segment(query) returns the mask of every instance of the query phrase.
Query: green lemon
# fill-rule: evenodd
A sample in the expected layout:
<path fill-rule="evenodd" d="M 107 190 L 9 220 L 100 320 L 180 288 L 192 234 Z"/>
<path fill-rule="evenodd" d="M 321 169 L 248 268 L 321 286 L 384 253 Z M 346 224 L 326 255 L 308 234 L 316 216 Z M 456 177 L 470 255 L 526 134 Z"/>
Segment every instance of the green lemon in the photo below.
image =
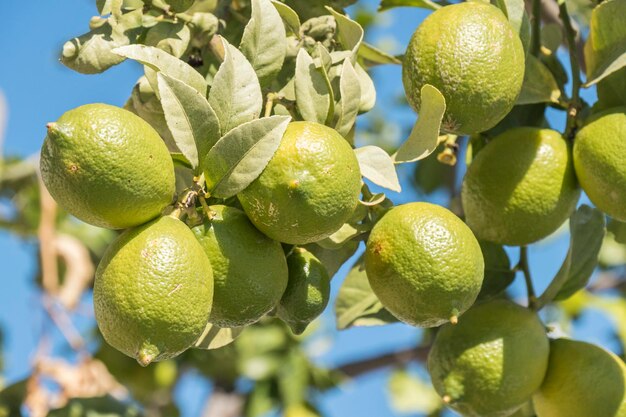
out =
<path fill-rule="evenodd" d="M 175 190 L 174 166 L 166 146 L 153 128 L 146 122 L 127 110 L 104 104 L 88 104 L 66 112 L 57 122 L 48 124 L 48 133 L 42 146 L 40 163 L 43 182 L 56 201 L 71 214 L 86 222 L 97 226 L 118 229 L 136 226 L 156 217 L 172 201 Z"/>
<path fill-rule="evenodd" d="M 623 23 L 623 16 L 626 16 L 626 0 L 606 0 L 594 7 L 591 14 L 589 35 L 584 50 L 587 66 L 587 76 L 589 80 L 600 68 L 604 68 L 616 59 L 623 53 L 626 42 L 626 27 Z M 621 68 L 598 82 L 597 87 L 598 101 L 593 108 L 604 109 L 626 105 L 626 68 Z"/>
<path fill-rule="evenodd" d="M 275 154 L 259 177 L 242 192 L 238 196 L 245 212 L 256 227 L 271 238 L 283 242 L 293 244 L 303 244 L 318 241 L 337 231 L 351 216 L 357 205 L 361 186 L 360 170 L 355 154 L 345 139 L 333 129 L 313 122 L 293 122 L 289 125 Z"/>
<path fill-rule="evenodd" d="M 310 252 L 303 248 L 295 248 L 287 259 L 289 274 L 289 279 L 286 291 L 283 295 L 277 310 L 278 317 L 288 324 L 295 334 L 300 334 L 305 330 L 309 323 L 322 314 L 328 303 L 330 292 L 330 277 L 324 265 Z"/>
<path fill-rule="evenodd" d="M 513 107 L 521 90 L 525 67 L 525 53 L 521 41 L 502 12 L 494 6 L 480 1 L 471 1 L 442 7 L 426 18 L 414 33 L 408 45 L 403 63 L 402 78 L 407 99 L 413 108 L 419 113 L 421 89 L 425 84 L 433 85 L 444 95 L 447 107 L 442 126 L 445 131 L 458 134 L 470 134 L 484 131 L 496 125 Z"/>
<path fill-rule="evenodd" d="M 370 285 L 384 307 L 403 322 L 419 327 L 434 327 L 449 321 L 454 321 L 473 304 L 480 290 L 484 274 L 484 262 L 480 246 L 470 229 L 454 214 L 441 206 L 419 202 L 394 207 L 374 226 L 367 242 L 365 256 L 365 268 Z"/>
<path fill-rule="evenodd" d="M 541 239 L 556 231 L 571 214 L 574 210 L 580 194 L 573 166 L 570 147 L 560 134 L 554 130 L 526 127 L 511 129 L 496 137 L 481 150 L 468 168 L 462 187 L 462 200 L 467 223 L 479 239 L 507 245 L 526 245 Z"/>
<path fill-rule="evenodd" d="M 212 311 L 209 321 L 221 327 L 237 327 L 247 325 L 257 321 L 277 305 L 287 285 L 288 277 L 287 263 L 281 245 L 264 235 L 255 228 L 241 210 L 221 205 L 210 206 L 209 220 L 192 230 L 211 262 L 215 285 Z"/>
<path fill-rule="evenodd" d="M 573 151 L 575 171 L 583 189 L 593 203 L 600 209 L 610 216 L 621 221 L 626 221 L 626 107 L 621 107 L 608 110 L 594 115 L 578 133 L 575 138 Z"/>
<path fill-rule="evenodd" d="M 213 277 L 210 262 L 189 228 L 180 220 L 166 216 L 125 232 L 112 243 L 105 253 L 97 269 L 93 295 L 96 320 L 103 336 L 108 343 L 145 366 L 151 362 L 167 359 L 176 356 L 191 346 L 198 339 L 205 327 L 210 313 L 213 294 Z"/>
<path fill-rule="evenodd" d="M 550 352 L 547 372 L 541 388 L 533 397 L 534 406 L 537 417 L 626 417 L 626 366 L 617 356 L 595 345 L 579 341 L 564 339 L 557 339 L 550 342 Z"/>
<path fill-rule="evenodd" d="M 466 417 L 507 417 L 528 402 L 535 391 L 540 387 L 548 366 L 549 342 L 544 327 L 534 312 L 506 300 L 497 300 L 471 308 L 461 319 L 457 325 L 447 324 L 440 329 L 433 344 L 428 360 L 428 366 L 434 387 L 448 405 Z"/>

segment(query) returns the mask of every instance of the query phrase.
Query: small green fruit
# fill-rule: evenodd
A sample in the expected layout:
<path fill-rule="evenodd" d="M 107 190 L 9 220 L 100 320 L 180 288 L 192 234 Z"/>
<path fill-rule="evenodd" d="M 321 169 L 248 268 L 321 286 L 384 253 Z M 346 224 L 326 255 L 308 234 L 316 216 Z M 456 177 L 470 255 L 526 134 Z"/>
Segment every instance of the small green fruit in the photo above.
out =
<path fill-rule="evenodd" d="M 310 252 L 303 248 L 295 248 L 291 255 L 287 258 L 289 277 L 287 288 L 281 300 L 277 310 L 278 317 L 288 324 L 295 334 L 300 334 L 305 330 L 309 323 L 322 314 L 328 303 L 330 292 L 330 278 L 324 265 Z"/>
<path fill-rule="evenodd" d="M 434 342 L 428 358 L 428 366 L 435 389 L 443 398 L 447 405 L 467 417 L 496 417 L 509 416 L 530 400 L 533 393 L 540 387 L 547 368 L 549 352 L 549 343 L 544 327 L 534 312 L 508 301 L 498 300 L 474 307 L 462 316 L 457 325 L 446 324 L 439 331 Z"/>
<path fill-rule="evenodd" d="M 213 294 L 213 277 L 210 262 L 189 228 L 180 220 L 166 216 L 125 232 L 112 243 L 105 253 L 97 269 L 94 287 L 94 306 L 96 319 L 101 332 L 108 343 L 125 354 L 136 359 L 144 367 L 152 362 L 172 358 L 192 346 L 206 326 L 210 313 Z"/>
<path fill-rule="evenodd" d="M 470 229 L 454 214 L 441 206 L 419 202 L 394 207 L 374 226 L 367 243 L 365 255 L 365 267 L 369 282 L 374 292 L 384 306 L 396 317 L 406 323 L 422 327 L 434 327 L 449 321 L 454 321 L 473 304 L 480 290 L 484 274 L 484 262 L 480 246 Z"/>
<path fill-rule="evenodd" d="M 211 263 L 215 282 L 215 292 L 210 322 L 222 327 L 238 327 L 254 323 L 277 306 L 285 290 L 288 280 L 287 262 L 280 244 L 264 235 L 255 228 L 241 210 L 221 205 L 210 206 L 209 220 L 203 224 L 194 228 L 193 232 L 203 248 Z"/>

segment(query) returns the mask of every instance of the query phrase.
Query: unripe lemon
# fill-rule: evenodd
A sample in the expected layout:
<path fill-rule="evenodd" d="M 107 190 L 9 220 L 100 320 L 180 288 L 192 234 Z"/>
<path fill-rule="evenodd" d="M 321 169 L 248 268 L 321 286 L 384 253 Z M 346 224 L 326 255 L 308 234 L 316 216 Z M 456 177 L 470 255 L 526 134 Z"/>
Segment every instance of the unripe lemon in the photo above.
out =
<path fill-rule="evenodd" d="M 471 308 L 461 319 L 457 325 L 447 324 L 440 329 L 429 354 L 428 365 L 434 387 L 448 405 L 466 417 L 498 417 L 510 415 L 530 400 L 533 393 L 540 387 L 548 365 L 549 343 L 544 327 L 534 312 L 508 301 L 497 300 Z"/>
<path fill-rule="evenodd" d="M 426 327 L 438 326 L 450 320 L 454 321 L 473 304 L 480 290 L 484 274 L 484 262 L 480 246 L 470 229 L 454 214 L 441 206 L 419 202 L 394 207 L 374 226 L 367 242 L 365 256 L 365 267 L 369 282 L 374 292 L 384 306 L 395 316 L 404 322 L 415 326 Z"/>
<path fill-rule="evenodd" d="M 573 154 L 576 173 L 583 189 L 590 199 L 598 208 L 617 220 L 626 221 L 626 107 L 621 107 L 608 110 L 593 116 L 575 137 Z"/>
<path fill-rule="evenodd" d="M 597 346 L 583 342 L 565 339 L 557 339 L 550 342 L 550 353 L 547 372 L 541 388 L 533 397 L 534 406 L 537 417 L 626 417 L 626 366 L 617 356 Z"/>
<path fill-rule="evenodd" d="M 145 366 L 151 362 L 174 357 L 193 345 L 205 328 L 210 313 L 213 294 L 213 277 L 210 262 L 189 228 L 180 220 L 166 216 L 125 232 L 112 243 L 105 253 L 97 269 L 94 287 L 94 304 L 96 320 L 104 338 L 111 345 Z"/>
<path fill-rule="evenodd" d="M 513 107 L 521 90 L 525 67 L 525 54 L 521 41 L 502 12 L 494 6 L 480 1 L 471 1 L 442 7 L 426 18 L 414 33 L 408 45 L 403 63 L 403 83 L 407 99 L 413 108 L 419 113 L 421 89 L 425 84 L 433 85 L 444 95 L 447 107 L 442 126 L 445 131 L 458 134 L 470 134 L 484 131 L 496 125 Z"/>
<path fill-rule="evenodd" d="M 541 239 L 556 231 L 571 214 L 574 210 L 580 194 L 574 171 L 570 146 L 555 130 L 526 127 L 511 129 L 496 137 L 481 150 L 468 168 L 462 187 L 462 200 L 467 223 L 479 239 L 506 245 L 526 245 Z"/>
<path fill-rule="evenodd" d="M 205 223 L 194 228 L 193 232 L 203 248 L 210 261 L 212 266 L 215 285 L 212 312 L 209 321 L 221 327 L 237 327 L 247 325 L 257 321 L 277 305 L 287 285 L 288 277 L 287 263 L 281 245 L 263 234 L 256 229 L 241 210 L 221 205 L 210 206 L 209 218 Z"/>
<path fill-rule="evenodd" d="M 330 292 L 330 277 L 324 265 L 310 252 L 303 248 L 295 248 L 287 258 L 289 277 L 287 288 L 281 299 L 277 312 L 278 317 L 288 324 L 295 334 L 301 334 L 305 330 L 309 323 L 322 314 L 328 303 Z"/>
<path fill-rule="evenodd" d="M 175 182 L 173 162 L 165 145 L 154 129 L 145 121 L 127 110 L 104 104 L 88 104 L 66 112 L 57 122 L 48 124 L 48 132 L 41 151 L 41 167 L 42 179 L 50 193 L 59 204 L 71 214 L 86 222 L 97 226 L 118 229 L 136 226 L 156 217 L 172 201 L 175 190 Z"/>
<path fill-rule="evenodd" d="M 329 236 L 340 228 L 351 216 L 357 204 L 361 186 L 360 170 L 355 154 L 345 139 L 333 129 L 313 122 L 292 122 L 288 126 L 278 149 L 260 176 L 238 195 L 244 210 L 254 225 L 265 234 L 278 241 L 293 244 L 303 244 L 318 241 Z"/>

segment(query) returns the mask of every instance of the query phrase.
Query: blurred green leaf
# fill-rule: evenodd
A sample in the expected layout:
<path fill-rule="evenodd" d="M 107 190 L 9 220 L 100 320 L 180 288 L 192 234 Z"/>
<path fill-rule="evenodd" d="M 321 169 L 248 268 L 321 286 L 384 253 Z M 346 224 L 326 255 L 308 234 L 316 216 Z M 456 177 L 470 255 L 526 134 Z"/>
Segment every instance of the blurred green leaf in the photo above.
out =
<path fill-rule="evenodd" d="M 208 323 L 200 338 L 195 342 L 194 347 L 200 349 L 217 349 L 232 343 L 243 331 L 245 327 L 227 328 L 222 328 L 213 324 Z"/>
<path fill-rule="evenodd" d="M 372 290 L 367 278 L 364 266 L 363 257 L 361 257 L 355 264 L 346 277 L 339 291 L 335 304 L 335 313 L 338 329 L 343 330 L 353 326 L 374 326 L 397 322 L 397 319 L 390 314 L 382 305 Z"/>
<path fill-rule="evenodd" d="M 414 375 L 410 374 L 404 370 L 396 370 L 391 374 L 388 385 L 388 393 L 392 408 L 398 412 L 403 413 L 416 413 L 428 415 L 434 412 L 442 407 L 442 402 L 439 396 L 435 391 L 431 384 Z"/>
<path fill-rule="evenodd" d="M 159 72 L 158 77 L 158 83 L 164 115 L 169 129 L 177 146 L 190 163 L 193 169 L 201 165 L 210 150 L 220 138 L 220 126 L 216 115 L 206 98 L 193 88 L 182 82 Z"/>
<path fill-rule="evenodd" d="M 611 219 L 608 224 L 607 230 L 611 232 L 615 237 L 616 242 L 626 244 L 626 222 L 622 222 L 615 219 Z"/>
<path fill-rule="evenodd" d="M 356 154 L 359 163 L 361 174 L 375 184 L 393 191 L 400 192 L 401 188 L 392 158 L 382 149 L 376 146 L 365 146 L 354 150 Z"/>
<path fill-rule="evenodd" d="M 143 415 L 135 405 L 122 403 L 110 396 L 87 398 L 76 398 L 70 399 L 69 403 L 63 408 L 52 410 L 46 415 L 49 417 L 139 417 Z"/>
<path fill-rule="evenodd" d="M 561 92 L 557 83 L 554 77 L 548 68 L 538 59 L 531 55 L 526 56 L 526 68 L 521 92 L 517 100 L 516 105 L 521 105 L 545 102 L 558 103 Z"/>
<path fill-rule="evenodd" d="M 241 51 L 251 64 L 257 74 L 261 87 L 269 84 L 275 77 L 282 67 L 286 52 L 287 42 L 285 28 L 279 12 L 270 0 L 251 0 L 252 16 L 244 30 L 240 46 Z"/>
<path fill-rule="evenodd" d="M 446 107 L 445 99 L 441 93 L 432 85 L 426 84 L 421 88 L 421 104 L 419 117 L 410 134 L 408 139 L 403 143 L 393 157 L 396 163 L 402 163 L 413 162 L 424 158 L 431 154 L 437 147 L 439 140 L 439 135 L 441 124 Z"/>
<path fill-rule="evenodd" d="M 230 131 L 215 144 L 208 153 L 203 166 L 208 191 L 213 197 L 227 198 L 239 193 L 260 175 L 280 144 L 283 135 L 291 119 L 287 116 L 273 116 L 266 118 L 258 119 L 239 125 Z"/>
<path fill-rule="evenodd" d="M 252 66 L 239 50 L 220 37 L 224 50 L 224 59 L 213 79 L 213 84 L 209 93 L 209 102 L 219 119 L 222 135 L 226 134 L 235 127 L 258 118 L 262 107 L 262 96 L 260 84 Z"/>
<path fill-rule="evenodd" d="M 335 125 L 335 130 L 345 137 L 347 136 L 355 124 L 361 103 L 361 91 L 359 78 L 350 60 L 345 59 L 343 63 L 340 76 L 340 95 L 338 103 L 337 121 Z"/>
<path fill-rule="evenodd" d="M 598 262 L 598 255 L 605 233 L 605 218 L 603 213 L 596 209 L 582 204 L 570 218 L 570 246 L 563 264 L 543 294 L 539 297 L 538 305 L 543 306 L 554 300 L 563 300 L 569 297 L 579 290 L 585 287 Z"/>
<path fill-rule="evenodd" d="M 2 388 L 0 391 L 0 417 L 22 417 L 21 407 L 27 395 L 27 387 L 28 379 L 24 379 Z"/>
<path fill-rule="evenodd" d="M 304 48 L 299 50 L 296 61 L 295 84 L 296 105 L 300 114 L 304 120 L 325 124 L 330 120 L 334 112 L 334 100 L 328 77 L 326 74 L 324 67 L 317 68 L 312 58 Z"/>
<path fill-rule="evenodd" d="M 383 0 L 380 2 L 379 11 L 381 12 L 392 8 L 399 7 L 416 7 L 428 9 L 433 11 L 438 9 L 442 7 L 442 6 L 430 0 Z"/>

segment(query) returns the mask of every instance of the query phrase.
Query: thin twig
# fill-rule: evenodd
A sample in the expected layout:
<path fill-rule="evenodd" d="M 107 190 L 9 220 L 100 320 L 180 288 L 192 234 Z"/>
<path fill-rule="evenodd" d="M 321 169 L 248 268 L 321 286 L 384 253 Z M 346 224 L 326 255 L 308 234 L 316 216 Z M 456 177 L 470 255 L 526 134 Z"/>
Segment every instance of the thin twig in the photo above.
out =
<path fill-rule="evenodd" d="M 579 94 L 582 83 L 580 73 L 580 67 L 576 42 L 578 35 L 572 24 L 565 1 L 559 4 L 560 15 L 565 31 L 566 39 L 568 47 L 572 77 L 572 88 L 570 105 L 568 109 L 565 135 L 568 139 L 572 139 L 575 135 L 577 127 L 577 119 L 581 106 Z"/>
<path fill-rule="evenodd" d="M 528 303 L 528 307 L 531 309 L 536 309 L 537 299 L 534 288 L 530 271 L 528 260 L 528 253 L 527 246 L 520 246 L 520 258 L 516 269 L 522 271 L 523 273 L 527 289 Z"/>
<path fill-rule="evenodd" d="M 42 302 L 45 310 L 68 343 L 75 351 L 85 358 L 90 356 L 86 348 L 86 343 L 72 322 L 70 318 L 64 309 L 56 307 L 52 298 L 44 294 Z"/>
<path fill-rule="evenodd" d="M 57 204 L 44 186 L 43 181 L 39 177 L 40 199 L 40 220 L 37 232 L 39 241 L 42 278 L 42 285 L 44 290 L 49 294 L 56 294 L 59 286 L 58 267 L 55 244 L 54 245 L 55 233 L 55 226 L 57 211 Z"/>
<path fill-rule="evenodd" d="M 379 368 L 401 364 L 405 364 L 411 361 L 418 361 L 423 362 L 427 359 L 430 346 L 420 346 L 367 359 L 345 364 L 337 368 L 338 371 L 349 377 L 355 377 L 365 373 L 379 369 Z"/>

